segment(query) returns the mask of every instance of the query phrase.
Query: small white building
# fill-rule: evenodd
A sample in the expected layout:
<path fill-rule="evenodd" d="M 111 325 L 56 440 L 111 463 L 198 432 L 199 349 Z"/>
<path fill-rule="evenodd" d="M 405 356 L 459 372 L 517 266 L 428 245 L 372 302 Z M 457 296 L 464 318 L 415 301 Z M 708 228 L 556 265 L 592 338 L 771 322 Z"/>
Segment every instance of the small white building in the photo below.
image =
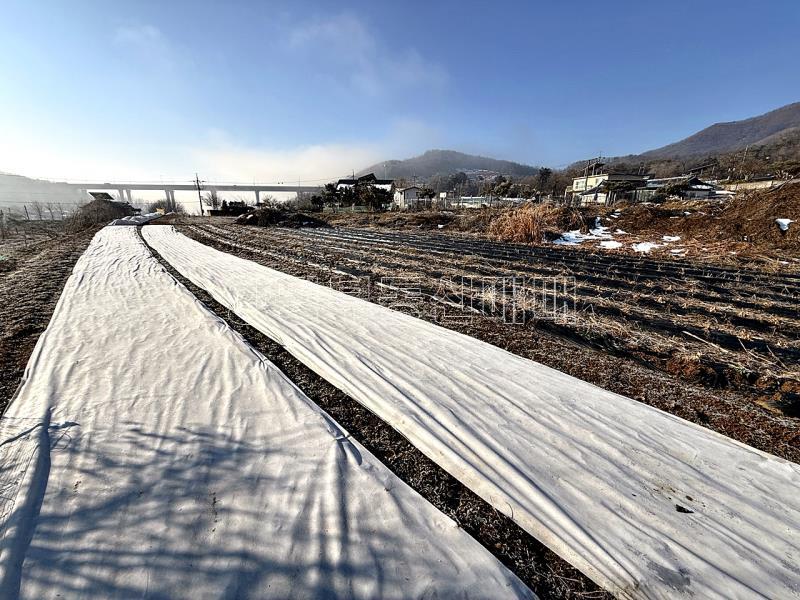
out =
<path fill-rule="evenodd" d="M 428 198 L 424 198 L 422 195 L 423 189 L 417 186 L 410 186 L 405 188 L 396 188 L 394 195 L 394 207 L 401 210 L 416 209 L 423 207 L 430 202 Z"/>

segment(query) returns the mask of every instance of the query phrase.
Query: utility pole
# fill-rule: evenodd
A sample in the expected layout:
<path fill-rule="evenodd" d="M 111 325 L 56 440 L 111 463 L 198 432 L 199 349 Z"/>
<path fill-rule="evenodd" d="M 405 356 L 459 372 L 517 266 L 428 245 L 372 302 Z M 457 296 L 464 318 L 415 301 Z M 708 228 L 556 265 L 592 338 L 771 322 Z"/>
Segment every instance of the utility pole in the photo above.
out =
<path fill-rule="evenodd" d="M 749 148 L 749 145 L 747 145 L 744 151 L 742 160 L 740 165 L 739 172 L 740 178 L 743 178 L 743 172 L 744 166 L 748 152 Z"/>
<path fill-rule="evenodd" d="M 201 192 L 201 186 L 198 174 L 196 172 L 196 180 L 195 178 L 196 187 L 198 195 L 198 199 L 200 206 L 201 216 L 204 216 L 204 212 L 202 199 Z"/>

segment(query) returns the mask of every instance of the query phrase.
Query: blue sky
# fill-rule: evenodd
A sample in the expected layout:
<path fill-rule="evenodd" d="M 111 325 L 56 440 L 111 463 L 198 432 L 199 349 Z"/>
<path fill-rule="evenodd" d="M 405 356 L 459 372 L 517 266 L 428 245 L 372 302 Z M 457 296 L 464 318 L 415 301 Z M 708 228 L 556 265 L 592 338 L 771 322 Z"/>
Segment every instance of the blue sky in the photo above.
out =
<path fill-rule="evenodd" d="M 386 158 L 404 158 L 436 146 L 555 167 L 602 152 L 606 156 L 640 151 L 672 142 L 714 122 L 744 118 L 799 100 L 800 3 L 796 1 L 544 2 L 168 2 L 4 1 L 0 24 L 0 171 L 69 179 L 91 178 L 153 180 L 190 179 L 196 170 L 209 180 L 310 181 L 335 177 Z"/>

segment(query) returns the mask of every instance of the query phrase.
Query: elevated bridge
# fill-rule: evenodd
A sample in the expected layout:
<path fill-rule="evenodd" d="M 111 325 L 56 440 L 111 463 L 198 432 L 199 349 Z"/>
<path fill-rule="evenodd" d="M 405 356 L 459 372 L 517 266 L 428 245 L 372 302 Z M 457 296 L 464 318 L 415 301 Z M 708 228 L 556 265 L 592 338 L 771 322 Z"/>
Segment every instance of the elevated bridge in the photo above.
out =
<path fill-rule="evenodd" d="M 85 192 L 105 190 L 113 190 L 117 191 L 121 200 L 132 201 L 131 191 L 164 191 L 166 199 L 175 201 L 175 191 L 191 191 L 198 192 L 197 183 L 111 183 L 107 182 L 101 183 L 79 182 L 77 183 L 67 183 L 66 185 Z M 270 184 L 220 184 L 202 183 L 201 191 L 253 193 L 257 204 L 260 200 L 260 194 L 274 192 L 303 193 L 307 192 L 312 193 L 319 192 L 322 186 L 281 185 Z"/>

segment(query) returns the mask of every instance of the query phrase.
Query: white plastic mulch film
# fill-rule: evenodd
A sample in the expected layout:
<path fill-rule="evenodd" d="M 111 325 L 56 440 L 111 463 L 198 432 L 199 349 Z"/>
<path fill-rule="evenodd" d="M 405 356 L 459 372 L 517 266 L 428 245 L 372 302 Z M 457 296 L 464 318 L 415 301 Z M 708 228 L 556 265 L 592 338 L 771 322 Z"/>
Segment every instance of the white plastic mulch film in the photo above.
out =
<path fill-rule="evenodd" d="M 635 598 L 800 598 L 800 466 L 752 448 L 628 398 L 620 396 L 472 338 L 313 283 L 287 275 L 194 242 L 169 227 L 145 227 L 144 234 L 149 243 L 180 272 L 263 333 L 284 345 L 294 356 L 384 419 L 438 464 L 572 564 L 619 596 Z"/>
<path fill-rule="evenodd" d="M 108 227 L 98 233 L 70 276 L 47 331 L 38 340 L 21 388 L 0 423 L 0 598 L 280 598 L 533 597 L 531 592 L 475 540 L 398 479 L 306 397 L 272 365 L 208 311 L 158 264 L 131 227 Z"/>

